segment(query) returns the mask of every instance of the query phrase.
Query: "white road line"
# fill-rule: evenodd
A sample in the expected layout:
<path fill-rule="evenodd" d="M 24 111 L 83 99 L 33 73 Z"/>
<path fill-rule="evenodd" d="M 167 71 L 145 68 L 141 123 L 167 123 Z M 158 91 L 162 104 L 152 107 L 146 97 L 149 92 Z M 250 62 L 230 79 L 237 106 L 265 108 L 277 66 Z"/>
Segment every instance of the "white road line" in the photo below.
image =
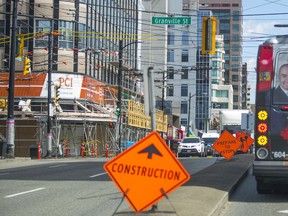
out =
<path fill-rule="evenodd" d="M 0 176 L 10 174 L 8 173 L 0 173 Z"/>
<path fill-rule="evenodd" d="M 281 210 L 283 211 L 278 211 L 278 213 L 281 213 L 288 214 L 288 210 Z"/>
<path fill-rule="evenodd" d="M 14 194 L 8 195 L 9 196 L 5 196 L 5 198 L 9 198 L 21 195 L 34 192 L 45 189 L 46 188 L 35 188 L 37 189 L 22 192 Z"/>
<path fill-rule="evenodd" d="M 106 175 L 108 173 L 104 172 L 106 173 L 101 173 L 94 175 L 93 175 L 88 178 L 92 178 L 103 175 Z"/>
<path fill-rule="evenodd" d="M 49 166 L 49 168 L 55 168 L 63 166 L 66 166 L 68 164 L 58 164 L 60 165 Z"/>

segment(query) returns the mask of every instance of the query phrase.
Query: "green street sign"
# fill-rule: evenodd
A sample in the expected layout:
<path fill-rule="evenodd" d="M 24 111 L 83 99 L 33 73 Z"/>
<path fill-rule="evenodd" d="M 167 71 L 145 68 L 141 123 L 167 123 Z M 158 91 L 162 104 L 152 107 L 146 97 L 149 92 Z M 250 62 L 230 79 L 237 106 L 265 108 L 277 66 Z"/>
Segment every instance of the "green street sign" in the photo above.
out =
<path fill-rule="evenodd" d="M 191 24 L 191 17 L 152 17 L 152 24 L 156 24 L 169 25 L 186 25 Z"/>

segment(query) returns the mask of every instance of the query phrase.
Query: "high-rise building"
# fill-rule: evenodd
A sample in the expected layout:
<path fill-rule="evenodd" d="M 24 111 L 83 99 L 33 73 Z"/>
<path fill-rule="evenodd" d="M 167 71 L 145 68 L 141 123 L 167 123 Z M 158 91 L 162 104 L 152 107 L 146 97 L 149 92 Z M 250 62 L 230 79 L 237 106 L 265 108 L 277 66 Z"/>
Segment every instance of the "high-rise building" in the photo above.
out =
<path fill-rule="evenodd" d="M 242 61 L 242 26 L 243 22 L 242 17 L 242 0 L 200 0 L 200 5 L 199 10 L 209 10 L 212 12 L 213 16 L 217 18 L 219 22 L 219 34 L 224 36 L 224 45 L 225 53 L 224 57 L 225 61 L 224 65 L 225 71 L 224 76 L 225 80 L 225 84 L 231 84 L 233 88 L 233 109 L 239 109 L 243 108 L 243 103 L 246 98 L 243 98 Z"/>
<path fill-rule="evenodd" d="M 142 28 L 143 32 L 153 34 L 152 41 L 145 41 L 142 45 L 141 65 L 144 71 L 150 66 L 154 67 L 155 78 L 161 81 L 155 84 L 161 88 L 155 88 L 155 94 L 161 99 L 166 101 L 165 105 L 169 104 L 173 113 L 179 116 L 181 125 L 187 129 L 189 125 L 195 128 L 194 124 L 195 116 L 195 100 L 199 96 L 196 92 L 196 74 L 195 70 L 190 70 L 196 66 L 197 16 L 199 0 L 183 0 L 179 1 L 171 0 L 164 0 L 152 1 L 146 0 L 142 2 L 145 9 L 143 13 L 143 23 Z M 191 18 L 191 23 L 185 24 L 164 24 L 160 25 L 152 24 L 152 17 L 174 17 Z M 188 113 L 192 114 L 188 120 Z"/>
<path fill-rule="evenodd" d="M 14 86 L 8 86 L 14 89 L 14 103 L 9 103 L 15 111 L 16 125 L 16 156 L 27 156 L 31 142 L 35 143 L 41 140 L 43 153 L 47 150 L 45 144 L 47 136 L 53 133 L 55 137 L 55 145 L 59 143 L 59 138 L 67 136 L 68 131 L 70 137 L 83 136 L 82 140 L 89 141 L 94 136 L 93 140 L 102 140 L 103 144 L 108 139 L 115 144 L 115 135 L 105 136 L 97 126 L 93 130 L 83 128 L 91 124 L 100 126 L 106 132 L 107 121 L 116 121 L 113 112 L 119 95 L 124 99 L 128 99 L 135 95 L 137 86 L 133 77 L 134 69 L 138 67 L 139 47 L 138 35 L 139 31 L 138 21 L 138 0 L 112 1 L 100 0 L 78 0 L 72 1 L 62 0 L 44 1 L 46 0 L 20 1 L 0 0 L 0 86 L 0 99 L 6 103 L 11 51 L 11 33 L 17 31 L 17 43 L 21 42 L 15 66 L 15 79 Z M 0 133 L 5 134 L 6 130 L 5 118 L 7 114 L 6 106 L 2 106 L 0 110 Z M 60 85 L 60 96 L 53 105 L 53 86 Z M 18 3 L 17 14 L 17 21 L 12 18 L 13 3 Z M 46 125 L 52 125 L 51 133 L 45 130 Z M 16 29 L 10 30 L 15 20 L 17 24 Z M 23 62 L 30 62 L 25 66 L 25 70 L 23 74 Z M 26 106 L 30 105 L 28 109 L 23 109 L 23 100 Z M 73 143 L 81 143 L 81 140 L 73 140 Z M 66 127 L 58 127 L 60 123 Z M 90 132 L 83 135 L 84 130 Z M 78 146 L 74 145 L 75 153 Z M 75 128 L 71 129 L 73 123 Z M 122 91 L 117 91 L 121 87 Z"/>

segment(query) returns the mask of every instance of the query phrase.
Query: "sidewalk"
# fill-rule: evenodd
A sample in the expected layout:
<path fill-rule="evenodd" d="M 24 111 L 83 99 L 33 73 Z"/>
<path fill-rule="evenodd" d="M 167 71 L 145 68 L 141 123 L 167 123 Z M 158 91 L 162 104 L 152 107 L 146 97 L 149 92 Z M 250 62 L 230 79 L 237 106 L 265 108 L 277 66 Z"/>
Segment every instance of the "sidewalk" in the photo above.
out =
<path fill-rule="evenodd" d="M 224 160 L 226 159 L 217 160 L 215 164 L 191 176 L 191 178 L 187 183 L 168 195 L 169 201 L 165 197 L 157 204 L 158 208 L 155 212 L 148 211 L 141 213 L 146 216 L 215 216 L 219 215 L 221 208 L 225 205 L 228 200 L 229 195 L 241 180 L 246 176 L 254 158 L 254 154 L 242 154 L 234 156 L 230 161 Z M 135 213 L 130 209 L 125 209 L 124 211 L 120 211 L 115 214 L 116 216 L 140 215 Z"/>

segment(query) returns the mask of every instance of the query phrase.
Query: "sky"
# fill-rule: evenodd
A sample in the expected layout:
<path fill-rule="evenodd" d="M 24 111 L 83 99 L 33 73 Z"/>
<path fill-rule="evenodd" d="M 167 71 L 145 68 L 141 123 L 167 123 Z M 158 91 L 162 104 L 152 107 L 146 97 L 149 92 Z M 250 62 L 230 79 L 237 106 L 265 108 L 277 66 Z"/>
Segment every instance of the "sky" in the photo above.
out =
<path fill-rule="evenodd" d="M 248 72 L 248 82 L 251 87 L 251 104 L 255 104 L 255 94 L 256 76 L 255 69 L 256 65 L 257 53 L 258 46 L 264 42 L 265 40 L 278 34 L 288 34 L 288 27 L 284 28 L 278 28 L 273 26 L 276 24 L 288 24 L 288 0 L 242 0 L 243 12 L 243 63 L 247 62 Z"/>

